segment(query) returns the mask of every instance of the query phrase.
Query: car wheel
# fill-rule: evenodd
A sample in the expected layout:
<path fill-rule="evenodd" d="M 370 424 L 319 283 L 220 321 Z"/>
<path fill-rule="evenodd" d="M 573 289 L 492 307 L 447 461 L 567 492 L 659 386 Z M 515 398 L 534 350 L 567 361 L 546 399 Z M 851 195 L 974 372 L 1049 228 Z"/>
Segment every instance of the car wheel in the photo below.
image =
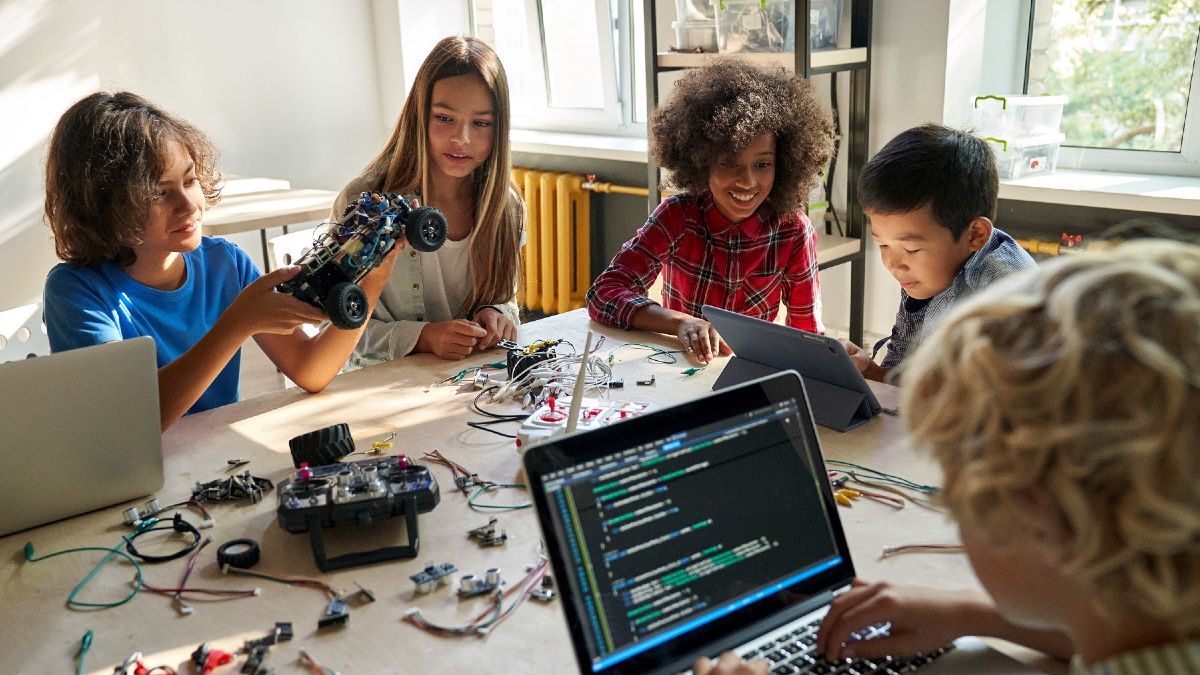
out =
<path fill-rule="evenodd" d="M 443 244 L 446 238 L 447 224 L 442 213 L 433 207 L 420 207 L 413 210 L 407 218 L 405 235 L 409 246 L 419 251 L 428 252 L 438 250 Z"/>
<path fill-rule="evenodd" d="M 327 296 L 326 306 L 330 319 L 334 326 L 343 329 L 354 329 L 363 325 L 367 317 L 368 302 L 364 292 L 360 286 L 351 282 L 341 282 L 334 285 L 330 290 Z"/>

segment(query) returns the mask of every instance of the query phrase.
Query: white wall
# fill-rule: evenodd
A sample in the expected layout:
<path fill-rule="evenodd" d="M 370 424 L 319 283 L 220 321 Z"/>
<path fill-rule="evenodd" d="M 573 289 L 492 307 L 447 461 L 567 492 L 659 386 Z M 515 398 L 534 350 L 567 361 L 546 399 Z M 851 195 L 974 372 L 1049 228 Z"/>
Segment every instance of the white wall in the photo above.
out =
<path fill-rule="evenodd" d="M 898 133 L 924 122 L 942 122 L 947 70 L 947 41 L 951 0 L 905 0 L 898 2 L 883 0 L 874 3 L 873 29 L 871 49 L 872 64 L 869 119 L 869 146 L 871 156 Z M 865 342 L 890 334 L 899 300 L 899 287 L 880 262 L 878 248 L 868 240 L 864 308 Z M 840 333 L 848 328 L 849 266 L 822 271 L 821 280 L 827 328 Z"/>
<path fill-rule="evenodd" d="M 208 133 L 222 153 L 220 167 L 225 173 L 288 179 L 293 186 L 338 189 L 376 153 L 392 120 L 384 120 L 377 75 L 376 33 L 395 41 L 399 32 L 371 21 L 385 0 L 324 1 L 320 0 L 209 0 L 203 3 L 156 2 L 148 0 L 3 0 L 0 4 L 0 174 L 0 271 L 0 309 L 40 300 L 45 272 L 57 262 L 48 230 L 41 220 L 43 169 L 47 139 L 60 114 L 76 100 L 97 89 L 131 89 L 190 121 Z M 250 253 L 258 252 L 256 235 L 234 237 Z"/>
<path fill-rule="evenodd" d="M 434 9 L 424 0 L 350 0 L 334 3 L 317 0 L 213 0 L 202 6 L 134 0 L 0 0 L 0 187 L 0 270 L 0 309 L 39 300 L 45 271 L 56 262 L 48 230 L 41 221 L 42 175 L 46 139 L 59 114 L 74 101 L 97 88 L 127 88 L 147 96 L 209 132 L 223 153 L 222 169 L 228 173 L 286 178 L 295 186 L 337 189 L 376 153 L 399 113 L 419 63 L 438 39 L 469 31 L 467 2 L 444 2 Z M 996 32 L 995 14 L 1016 15 L 1025 0 L 907 0 L 876 2 L 872 42 L 873 65 L 870 108 L 870 147 L 872 154 L 899 132 L 927 121 L 960 124 L 966 98 L 977 91 L 1007 88 L 1016 52 L 1001 49 L 1016 42 L 1012 35 Z M 887 334 L 894 319 L 899 288 L 879 262 L 877 249 L 869 243 L 864 325 L 868 336 Z M 822 273 L 827 320 L 830 329 L 844 331 L 848 324 L 849 268 L 844 266 Z M 669 35 L 674 3 L 659 0 L 660 27 Z M 259 250 L 253 234 L 234 239 L 250 253 Z"/>

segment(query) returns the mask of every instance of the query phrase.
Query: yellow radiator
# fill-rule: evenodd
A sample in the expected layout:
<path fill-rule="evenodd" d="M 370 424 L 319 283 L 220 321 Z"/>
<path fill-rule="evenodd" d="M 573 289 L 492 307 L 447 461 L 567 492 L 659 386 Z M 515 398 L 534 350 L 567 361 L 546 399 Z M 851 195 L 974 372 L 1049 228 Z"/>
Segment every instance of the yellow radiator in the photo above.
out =
<path fill-rule="evenodd" d="M 518 297 L 520 304 L 528 309 L 549 314 L 562 313 L 584 306 L 584 297 L 590 283 L 590 230 L 589 195 L 583 186 L 587 178 L 583 175 L 514 168 L 513 179 L 521 192 L 527 207 L 526 242 L 522 256 L 524 283 Z"/>

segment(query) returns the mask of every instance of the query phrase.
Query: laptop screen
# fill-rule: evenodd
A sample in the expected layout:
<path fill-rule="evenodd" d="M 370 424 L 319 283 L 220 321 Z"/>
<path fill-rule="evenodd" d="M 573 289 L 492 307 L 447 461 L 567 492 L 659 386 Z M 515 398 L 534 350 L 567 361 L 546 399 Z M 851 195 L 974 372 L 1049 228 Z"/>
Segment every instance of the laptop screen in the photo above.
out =
<path fill-rule="evenodd" d="M 582 436 L 589 449 L 580 454 L 571 438 L 530 450 L 527 460 L 547 535 L 578 653 L 582 646 L 590 672 L 633 672 L 701 648 L 829 588 L 832 579 L 846 580 L 852 573 L 839 524 L 830 515 L 833 506 L 803 390 L 795 373 L 785 373 Z M 564 453 L 570 455 L 543 467 L 539 459 Z"/>

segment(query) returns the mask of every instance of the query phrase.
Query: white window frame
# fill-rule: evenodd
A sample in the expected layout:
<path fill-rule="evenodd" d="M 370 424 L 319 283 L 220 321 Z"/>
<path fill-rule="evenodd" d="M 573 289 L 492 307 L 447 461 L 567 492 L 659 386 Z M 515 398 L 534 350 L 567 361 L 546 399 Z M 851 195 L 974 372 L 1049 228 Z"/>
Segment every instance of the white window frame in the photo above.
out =
<path fill-rule="evenodd" d="M 553 0 L 524 0 L 528 35 L 537 37 L 527 41 L 530 49 L 529 60 L 535 70 L 534 79 L 543 83 L 542 104 L 534 114 L 513 114 L 512 126 L 517 129 L 632 137 L 645 136 L 646 124 L 634 122 L 633 68 L 641 67 L 635 61 L 630 12 L 637 10 L 638 0 L 594 0 L 597 33 L 600 52 L 600 63 L 604 102 L 603 108 L 568 108 L 551 106 L 547 62 L 548 55 L 542 37 L 541 3 Z M 480 33 L 476 21 L 476 3 L 471 1 L 471 30 L 476 36 Z M 619 3 L 624 10 L 615 24 L 612 16 L 612 7 Z M 616 48 L 629 56 L 619 67 L 616 61 Z M 614 24 L 618 35 L 614 41 Z"/>
<path fill-rule="evenodd" d="M 1165 151 L 1094 148 L 1064 145 L 1060 149 L 1057 168 L 1096 171 L 1125 172 L 1182 176 L 1200 176 L 1200 44 L 1197 44 L 1197 55 L 1194 59 L 1186 114 L 1184 120 L 1184 135 L 1179 152 Z M 1020 30 L 1027 50 L 1031 42 L 1029 34 L 1032 22 L 1027 19 Z M 1039 3 L 1053 3 L 1054 0 L 1031 0 L 1028 17 L 1032 17 Z M 1022 79 L 1028 92 L 1028 59 L 1024 59 Z"/>

